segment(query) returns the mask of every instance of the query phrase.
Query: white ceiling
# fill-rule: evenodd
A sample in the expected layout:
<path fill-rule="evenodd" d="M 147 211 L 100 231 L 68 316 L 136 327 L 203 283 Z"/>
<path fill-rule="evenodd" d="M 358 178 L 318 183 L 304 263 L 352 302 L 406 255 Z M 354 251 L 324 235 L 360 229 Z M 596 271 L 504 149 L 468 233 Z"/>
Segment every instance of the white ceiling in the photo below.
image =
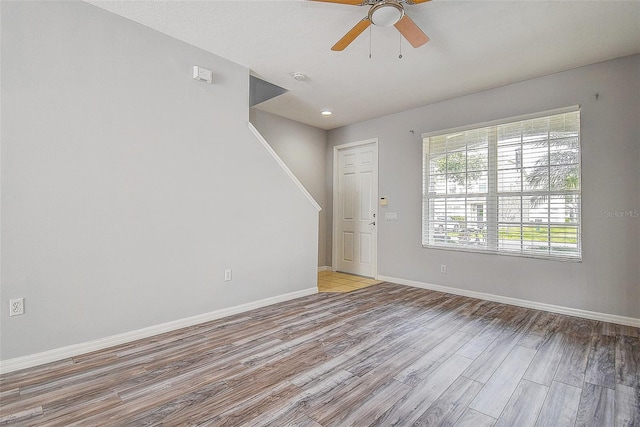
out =
<path fill-rule="evenodd" d="M 532 78 L 640 52 L 640 1 L 532 1 L 436 0 L 426 3 L 406 6 L 407 13 L 430 38 L 430 42 L 416 50 L 402 40 L 402 59 L 398 58 L 401 35 L 392 27 L 372 27 L 371 34 L 373 57 L 369 59 L 369 30 L 365 32 L 342 52 L 331 52 L 330 47 L 367 14 L 369 8 L 302 0 L 278 1 L 261 0 L 247 1 L 111 1 L 89 0 L 93 4 L 250 68 L 258 77 L 289 90 L 286 94 L 260 104 L 260 109 L 323 129 L 329 129 Z M 306 81 L 295 81 L 291 75 L 299 71 L 309 77 Z M 335 113 L 329 117 L 321 116 L 320 111 L 327 108 Z"/>

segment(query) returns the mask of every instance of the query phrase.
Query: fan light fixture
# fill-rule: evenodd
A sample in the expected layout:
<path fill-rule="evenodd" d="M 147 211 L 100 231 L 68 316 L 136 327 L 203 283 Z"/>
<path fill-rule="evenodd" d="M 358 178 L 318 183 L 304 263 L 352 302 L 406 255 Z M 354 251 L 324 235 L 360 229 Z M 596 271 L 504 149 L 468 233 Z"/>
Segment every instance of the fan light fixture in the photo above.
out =
<path fill-rule="evenodd" d="M 370 10 L 368 15 L 369 19 L 374 25 L 387 27 L 395 25 L 404 15 L 404 9 L 400 4 L 393 2 L 382 2 L 374 5 Z"/>
<path fill-rule="evenodd" d="M 417 48 L 423 45 L 429 41 L 428 37 L 405 12 L 405 5 L 413 5 L 430 1 L 431 0 L 314 0 L 323 2 L 343 4 L 357 6 L 365 6 L 369 7 L 368 14 L 362 19 L 337 42 L 331 49 L 333 51 L 342 51 L 348 46 L 361 34 L 372 25 L 389 27 L 394 26 L 411 45 L 412 47 Z"/>

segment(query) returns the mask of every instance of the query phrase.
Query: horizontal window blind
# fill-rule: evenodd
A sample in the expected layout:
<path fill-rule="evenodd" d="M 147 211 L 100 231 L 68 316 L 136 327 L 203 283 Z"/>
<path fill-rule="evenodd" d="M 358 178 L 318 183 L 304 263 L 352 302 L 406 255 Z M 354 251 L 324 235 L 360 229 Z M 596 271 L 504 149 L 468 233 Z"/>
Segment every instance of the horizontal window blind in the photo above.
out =
<path fill-rule="evenodd" d="M 580 111 L 575 110 L 522 120 L 493 123 L 487 126 L 425 136 L 423 140 L 423 221 L 422 246 L 490 253 L 499 253 L 565 260 L 581 260 L 580 219 Z"/>

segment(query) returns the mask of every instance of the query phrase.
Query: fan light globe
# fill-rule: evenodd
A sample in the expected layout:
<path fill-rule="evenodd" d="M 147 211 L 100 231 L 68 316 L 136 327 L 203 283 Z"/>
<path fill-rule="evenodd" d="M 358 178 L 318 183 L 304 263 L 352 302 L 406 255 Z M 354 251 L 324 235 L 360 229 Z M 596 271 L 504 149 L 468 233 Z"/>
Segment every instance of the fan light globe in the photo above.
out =
<path fill-rule="evenodd" d="M 374 25 L 388 27 L 397 23 L 404 15 L 404 9 L 398 3 L 392 2 L 383 2 L 372 7 L 369 13 L 369 19 Z"/>

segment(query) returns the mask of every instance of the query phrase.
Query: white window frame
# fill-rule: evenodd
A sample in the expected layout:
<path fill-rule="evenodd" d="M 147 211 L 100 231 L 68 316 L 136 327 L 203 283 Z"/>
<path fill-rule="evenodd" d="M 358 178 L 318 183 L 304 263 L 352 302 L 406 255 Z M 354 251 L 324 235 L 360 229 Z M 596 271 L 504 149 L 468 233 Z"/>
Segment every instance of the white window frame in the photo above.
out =
<path fill-rule="evenodd" d="M 551 196 L 578 196 L 576 252 L 564 252 L 552 250 L 552 227 L 558 227 L 560 223 L 554 223 L 550 214 L 547 222 L 542 223 L 548 230 L 547 250 L 536 253 L 525 249 L 523 233 L 520 237 L 520 251 L 512 249 L 506 250 L 500 248 L 499 237 L 498 201 L 500 197 L 516 196 L 521 197 L 530 193 L 526 191 L 516 191 L 511 193 L 498 191 L 497 139 L 488 141 L 487 169 L 488 181 L 486 197 L 486 208 L 482 214 L 487 224 L 482 245 L 460 244 L 453 244 L 433 238 L 435 231 L 431 226 L 436 227 L 442 220 L 436 220 L 433 208 L 430 212 L 430 202 L 448 197 L 441 195 L 430 195 L 430 171 L 429 142 L 430 138 L 500 126 L 529 120 L 575 112 L 581 113 L 578 105 L 525 115 L 422 134 L 423 142 L 423 192 L 422 215 L 422 246 L 428 248 L 526 257 L 564 261 L 582 262 L 581 215 L 581 183 L 576 190 L 550 190 L 540 191 L 539 194 L 549 197 L 549 211 L 551 211 Z M 578 147 L 580 155 L 578 156 L 579 182 L 582 182 L 581 153 L 581 134 L 582 124 L 578 131 Z M 524 221 L 521 214 L 520 221 L 513 224 L 519 226 L 522 234 L 532 220 Z M 470 198 L 485 196 L 471 193 Z M 444 229 L 455 225 L 447 222 Z M 474 200 L 464 200 L 468 204 Z M 445 222 L 448 216 L 448 212 L 445 215 Z M 457 193 L 450 197 L 458 197 Z M 450 223 L 455 223 L 454 218 Z"/>

